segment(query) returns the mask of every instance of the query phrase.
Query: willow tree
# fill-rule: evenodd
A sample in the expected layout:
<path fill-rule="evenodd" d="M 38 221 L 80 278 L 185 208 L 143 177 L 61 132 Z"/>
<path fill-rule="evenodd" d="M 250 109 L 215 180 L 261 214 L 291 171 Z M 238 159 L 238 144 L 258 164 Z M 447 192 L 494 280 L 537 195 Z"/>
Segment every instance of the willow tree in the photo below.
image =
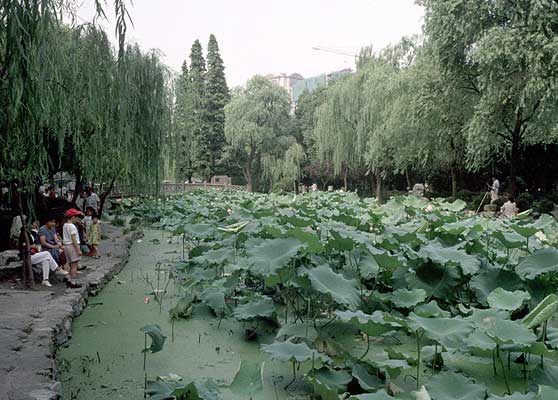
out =
<path fill-rule="evenodd" d="M 366 77 L 360 69 L 356 74 L 346 77 L 327 88 L 324 101 L 315 111 L 315 121 L 314 134 L 318 159 L 324 162 L 329 162 L 333 164 L 335 174 L 343 176 L 345 189 L 347 187 L 347 178 L 350 170 L 363 169 L 366 165 L 365 157 L 367 138 L 362 135 L 361 122 L 362 124 L 361 113 L 364 102 L 362 94 L 362 85 Z"/>
<path fill-rule="evenodd" d="M 525 145 L 553 143 L 558 141 L 558 115 L 555 110 L 558 105 L 558 4 L 555 0 L 529 0 L 513 2 L 501 0 L 457 0 L 449 2 L 442 0 L 421 0 L 426 7 L 425 32 L 428 41 L 436 51 L 447 74 L 464 82 L 467 89 L 478 98 L 467 129 L 468 160 L 472 169 L 479 169 L 495 158 L 507 157 L 510 165 L 510 192 L 516 192 L 517 168 Z"/>
<path fill-rule="evenodd" d="M 234 92 L 231 100 L 225 108 L 225 135 L 229 148 L 228 154 L 230 162 L 236 164 L 242 171 L 247 184 L 247 190 L 251 192 L 254 188 L 254 167 L 264 154 L 272 152 L 277 143 L 279 137 L 285 135 L 285 128 L 289 122 L 290 102 L 288 92 L 261 76 L 256 76 L 248 81 L 245 88 L 239 88 Z"/>

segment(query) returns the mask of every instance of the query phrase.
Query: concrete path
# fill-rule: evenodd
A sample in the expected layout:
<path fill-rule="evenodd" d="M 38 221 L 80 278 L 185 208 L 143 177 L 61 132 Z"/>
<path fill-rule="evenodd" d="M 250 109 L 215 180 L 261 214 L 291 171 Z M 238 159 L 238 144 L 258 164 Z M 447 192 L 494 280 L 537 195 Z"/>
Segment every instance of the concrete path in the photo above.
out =
<path fill-rule="evenodd" d="M 33 291 L 20 290 L 16 282 L 1 282 L 0 287 L 0 400 L 52 400 L 60 398 L 60 385 L 56 380 L 54 356 L 57 347 L 71 338 L 71 320 L 81 313 L 89 296 L 94 295 L 114 274 L 119 272 L 127 261 L 129 248 L 133 240 L 133 234 L 124 235 L 122 228 L 103 224 L 103 235 L 108 237 L 99 245 L 102 257 L 98 259 L 83 258 L 82 264 L 87 267 L 78 280 L 84 287 L 77 289 L 67 289 L 63 283 L 52 281 L 54 287 L 46 288 L 37 283 Z"/>

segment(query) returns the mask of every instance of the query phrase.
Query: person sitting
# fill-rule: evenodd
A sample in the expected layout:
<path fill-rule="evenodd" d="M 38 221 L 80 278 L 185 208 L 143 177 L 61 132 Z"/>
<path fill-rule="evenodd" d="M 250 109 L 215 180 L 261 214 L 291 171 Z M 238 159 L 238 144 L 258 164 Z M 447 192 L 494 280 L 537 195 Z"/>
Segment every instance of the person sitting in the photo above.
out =
<path fill-rule="evenodd" d="M 511 218 L 515 217 L 518 213 L 518 209 L 515 202 L 513 197 L 511 196 L 510 196 L 507 201 L 502 206 L 500 210 L 501 214 L 499 215 L 503 218 Z"/>
<path fill-rule="evenodd" d="M 36 220 L 32 225 L 31 232 L 28 233 L 28 238 L 30 246 L 30 260 L 32 267 L 37 266 L 42 274 L 42 280 L 41 285 L 48 287 L 52 286 L 49 279 L 50 271 L 54 272 L 59 276 L 64 277 L 69 274 L 61 268 L 48 251 L 41 251 L 37 231 L 38 233 L 39 224 Z M 24 252 L 23 249 L 26 243 L 24 236 L 25 232 L 22 232 L 19 239 L 20 247 L 20 256 L 23 261 Z"/>
<path fill-rule="evenodd" d="M 56 218 L 53 216 L 49 216 L 47 221 L 42 225 L 38 231 L 39 241 L 41 248 L 49 252 L 52 256 L 55 261 L 60 265 L 60 254 L 63 248 L 62 242 L 58 236 L 56 229 Z"/>

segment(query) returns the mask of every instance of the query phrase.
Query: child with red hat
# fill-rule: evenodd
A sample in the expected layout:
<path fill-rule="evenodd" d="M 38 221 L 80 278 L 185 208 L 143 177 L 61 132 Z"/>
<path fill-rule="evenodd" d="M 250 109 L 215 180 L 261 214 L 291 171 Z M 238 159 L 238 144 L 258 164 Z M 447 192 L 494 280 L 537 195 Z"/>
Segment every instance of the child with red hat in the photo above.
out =
<path fill-rule="evenodd" d="M 82 255 L 80 244 L 79 234 L 76 226 L 77 218 L 83 214 L 79 211 L 73 208 L 66 211 L 67 222 L 63 225 L 63 241 L 66 257 L 70 265 L 70 278 L 77 279 L 78 271 L 78 265 Z M 70 283 L 75 286 L 68 285 L 71 287 L 77 287 L 75 283 Z"/>

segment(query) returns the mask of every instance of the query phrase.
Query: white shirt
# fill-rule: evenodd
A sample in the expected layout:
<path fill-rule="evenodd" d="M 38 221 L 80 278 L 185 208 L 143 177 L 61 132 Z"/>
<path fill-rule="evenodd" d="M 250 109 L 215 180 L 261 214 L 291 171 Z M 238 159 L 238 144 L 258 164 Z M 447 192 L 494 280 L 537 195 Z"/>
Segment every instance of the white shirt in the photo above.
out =
<path fill-rule="evenodd" d="M 63 244 L 66 245 L 72 245 L 73 243 L 72 236 L 76 236 L 76 241 L 79 245 L 80 244 L 79 235 L 77 228 L 74 224 L 70 223 L 65 223 L 63 227 Z"/>
<path fill-rule="evenodd" d="M 516 215 L 517 215 L 518 210 L 515 203 L 513 203 L 509 201 L 506 201 L 501 208 L 501 215 L 506 218 L 510 218 L 515 216 Z"/>

